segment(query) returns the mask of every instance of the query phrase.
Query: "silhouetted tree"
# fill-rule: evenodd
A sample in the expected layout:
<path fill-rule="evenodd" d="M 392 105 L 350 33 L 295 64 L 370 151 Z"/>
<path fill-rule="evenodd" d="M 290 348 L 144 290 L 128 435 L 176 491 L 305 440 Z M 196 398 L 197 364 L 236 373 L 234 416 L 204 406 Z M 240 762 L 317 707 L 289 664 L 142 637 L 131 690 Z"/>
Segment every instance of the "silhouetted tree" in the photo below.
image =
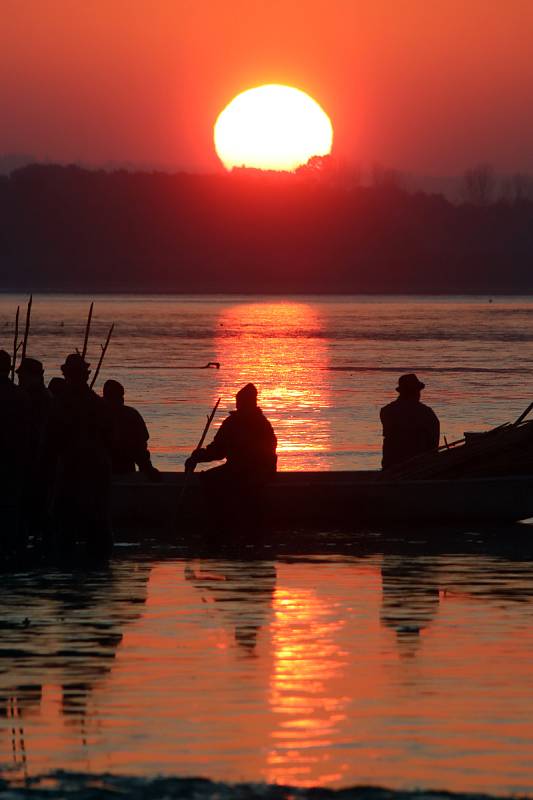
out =
<path fill-rule="evenodd" d="M 502 189 L 502 199 L 512 204 L 521 203 L 533 200 L 533 176 L 523 173 L 516 173 L 503 180 Z"/>
<path fill-rule="evenodd" d="M 484 163 L 467 170 L 464 173 L 460 192 L 462 200 L 467 203 L 478 206 L 485 206 L 494 201 L 497 187 L 497 179 L 493 167 L 489 164 Z"/>
<path fill-rule="evenodd" d="M 371 174 L 371 183 L 373 187 L 381 189 L 403 189 L 403 176 L 401 172 L 393 168 L 385 166 L 379 163 L 375 163 L 372 167 Z"/>

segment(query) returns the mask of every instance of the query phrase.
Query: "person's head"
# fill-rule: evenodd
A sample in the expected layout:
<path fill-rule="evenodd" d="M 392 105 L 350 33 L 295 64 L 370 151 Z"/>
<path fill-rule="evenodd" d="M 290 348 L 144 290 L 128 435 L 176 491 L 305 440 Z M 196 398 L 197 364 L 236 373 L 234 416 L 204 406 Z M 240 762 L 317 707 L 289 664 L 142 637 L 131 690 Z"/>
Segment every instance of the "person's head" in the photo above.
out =
<path fill-rule="evenodd" d="M 103 398 L 108 403 L 116 406 L 124 404 L 124 387 L 117 380 L 109 379 L 104 383 L 103 390 Z"/>
<path fill-rule="evenodd" d="M 44 384 L 44 369 L 42 364 L 39 360 L 28 357 L 24 357 L 16 371 L 18 378 L 18 382 L 21 387 L 25 389 L 31 389 L 45 385 Z"/>
<path fill-rule="evenodd" d="M 252 383 L 248 383 L 236 393 L 236 406 L 237 410 L 249 410 L 257 408 L 257 397 L 258 393 L 256 388 Z"/>
<path fill-rule="evenodd" d="M 86 384 L 90 373 L 90 364 L 84 360 L 82 356 L 78 353 L 74 353 L 67 356 L 65 363 L 60 367 L 67 383 L 77 385 Z"/>
<path fill-rule="evenodd" d="M 11 358 L 9 354 L 4 350 L 0 350 L 0 377 L 6 377 L 9 375 L 11 367 Z"/>
<path fill-rule="evenodd" d="M 53 377 L 50 381 L 48 385 L 48 389 L 56 399 L 64 394 L 66 386 L 66 382 L 64 378 L 57 377 Z"/>
<path fill-rule="evenodd" d="M 420 393 L 425 388 L 425 384 L 418 379 L 415 373 L 411 373 L 400 376 L 396 390 L 402 398 L 420 399 Z"/>

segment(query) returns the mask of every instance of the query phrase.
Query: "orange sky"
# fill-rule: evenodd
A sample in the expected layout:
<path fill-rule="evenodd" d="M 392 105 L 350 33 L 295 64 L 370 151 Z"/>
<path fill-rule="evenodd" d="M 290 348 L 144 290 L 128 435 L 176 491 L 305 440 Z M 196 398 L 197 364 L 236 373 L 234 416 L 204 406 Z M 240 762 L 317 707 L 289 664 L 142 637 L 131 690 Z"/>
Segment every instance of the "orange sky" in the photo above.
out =
<path fill-rule="evenodd" d="M 490 160 L 499 170 L 533 170 L 533 60 L 530 55 L 533 24 L 532 0 L 274 0 L 2 0 L 0 35 L 0 153 L 27 152 L 41 158 L 95 162 L 124 161 L 179 166 L 208 172 L 219 167 L 212 145 L 212 126 L 220 110 L 239 91 L 262 83 L 285 82 L 311 93 L 331 116 L 335 130 L 335 152 L 341 158 L 366 165 L 378 161 L 406 170 L 429 174 L 458 173 L 473 163 Z"/>

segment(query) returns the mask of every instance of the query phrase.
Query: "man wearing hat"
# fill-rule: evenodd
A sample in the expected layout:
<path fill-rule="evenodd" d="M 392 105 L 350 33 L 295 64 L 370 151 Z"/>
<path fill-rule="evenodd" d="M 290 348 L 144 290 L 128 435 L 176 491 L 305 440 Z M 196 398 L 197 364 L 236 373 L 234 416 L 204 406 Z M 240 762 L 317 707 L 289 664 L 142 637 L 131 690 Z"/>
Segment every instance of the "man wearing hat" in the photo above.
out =
<path fill-rule="evenodd" d="M 380 416 L 383 427 L 383 449 L 382 468 L 386 469 L 421 454 L 438 448 L 440 437 L 440 426 L 439 419 L 430 407 L 422 403 L 420 399 L 421 391 L 425 388 L 425 384 L 418 379 L 413 373 L 402 375 L 399 379 L 397 388 L 398 398 L 381 409 Z"/>
<path fill-rule="evenodd" d="M 25 356 L 16 371 L 18 378 L 19 387 L 24 391 L 29 402 L 30 412 L 30 438 L 31 458 L 38 457 L 43 446 L 45 432 L 48 422 L 52 401 L 52 395 L 45 386 L 43 365 L 39 360 Z"/>
<path fill-rule="evenodd" d="M 74 353 L 67 356 L 61 368 L 65 381 L 63 392 L 54 398 L 48 436 L 48 453 L 55 467 L 54 497 L 52 501 L 55 532 L 61 545 L 68 546 L 80 538 L 85 539 L 89 546 L 103 553 L 112 542 L 109 506 L 110 502 L 111 468 L 109 452 L 111 429 L 111 422 L 108 410 L 104 402 L 88 385 L 90 365 L 80 354 Z"/>
<path fill-rule="evenodd" d="M 276 453 L 277 439 L 270 423 L 257 405 L 257 389 L 252 383 L 248 383 L 236 394 L 236 408 L 222 423 L 211 444 L 194 452 L 185 464 L 186 471 L 195 467 L 197 463 L 226 459 L 226 463 L 205 473 L 207 489 L 215 492 L 233 488 L 257 487 L 262 485 L 272 478 L 276 471 L 277 458 Z"/>

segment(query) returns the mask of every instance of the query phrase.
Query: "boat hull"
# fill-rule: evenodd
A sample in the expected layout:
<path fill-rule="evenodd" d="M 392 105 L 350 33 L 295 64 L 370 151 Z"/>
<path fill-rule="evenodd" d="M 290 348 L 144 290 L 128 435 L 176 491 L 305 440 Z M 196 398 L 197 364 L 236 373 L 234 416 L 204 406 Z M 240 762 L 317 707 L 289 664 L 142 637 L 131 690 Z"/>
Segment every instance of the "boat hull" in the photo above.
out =
<path fill-rule="evenodd" d="M 343 524 L 355 527 L 368 524 L 416 525 L 424 523 L 447 524 L 477 522 L 497 523 L 517 521 L 533 517 L 533 475 L 505 477 L 446 480 L 386 481 L 379 472 L 281 472 L 264 491 L 262 507 L 266 521 L 276 525 L 309 525 L 325 523 Z M 112 515 L 114 524 L 120 527 L 153 529 L 186 526 L 206 518 L 214 509 L 207 509 L 200 476 L 196 474 L 191 476 L 183 493 L 184 473 L 163 473 L 161 483 L 149 483 L 139 474 L 114 481 L 112 496 Z"/>

